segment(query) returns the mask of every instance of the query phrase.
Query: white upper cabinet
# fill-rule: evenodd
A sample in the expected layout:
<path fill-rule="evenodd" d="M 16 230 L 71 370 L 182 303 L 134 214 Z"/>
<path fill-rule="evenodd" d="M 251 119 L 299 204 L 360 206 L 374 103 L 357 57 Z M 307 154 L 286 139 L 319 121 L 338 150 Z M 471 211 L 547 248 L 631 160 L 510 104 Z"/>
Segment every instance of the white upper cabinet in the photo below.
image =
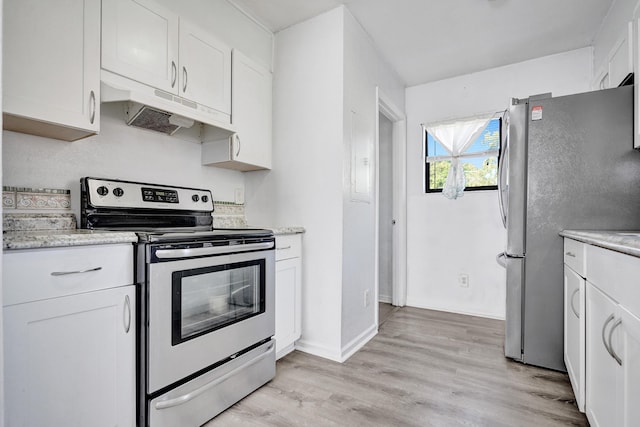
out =
<path fill-rule="evenodd" d="M 267 169 L 271 168 L 272 95 L 272 72 L 259 65 L 235 49 L 233 55 L 233 78 L 232 82 L 233 92 L 232 121 L 238 133 L 238 145 L 234 151 L 236 161 L 261 167 Z"/>
<path fill-rule="evenodd" d="M 624 26 L 611 50 L 602 64 L 595 64 L 599 67 L 591 86 L 592 90 L 600 90 L 619 86 L 626 81 L 628 76 L 634 72 L 634 46 L 635 42 L 634 31 L 634 24 L 632 20 Z"/>
<path fill-rule="evenodd" d="M 178 56 L 178 16 L 170 11 L 150 1 L 144 0 L 111 0 L 102 2 L 102 68 L 154 87 L 177 94 Z"/>
<path fill-rule="evenodd" d="M 102 68 L 141 83 L 173 94 L 223 113 L 229 116 L 231 112 L 231 48 L 221 42 L 209 33 L 199 28 L 165 8 L 151 1 L 145 0 L 112 0 L 103 2 L 102 15 Z"/>
<path fill-rule="evenodd" d="M 633 27 L 632 22 L 629 22 L 622 32 L 618 40 L 609 55 L 608 64 L 609 87 L 616 87 L 623 83 L 629 74 L 633 73 L 633 53 L 632 49 L 633 41 Z"/>
<path fill-rule="evenodd" d="M 232 111 L 231 120 L 236 132 L 232 137 L 203 143 L 202 150 L 202 164 L 209 165 L 244 171 L 271 169 L 272 165 L 272 73 L 234 48 L 233 52 L 232 95 Z"/>
<path fill-rule="evenodd" d="M 179 79 L 180 85 L 179 90 L 180 96 L 223 112 L 231 114 L 231 49 L 212 36 L 181 18 L 180 23 L 180 62 Z"/>
<path fill-rule="evenodd" d="M 69 0 L 62 2 L 39 0 L 5 0 L 3 10 L 3 97 L 4 129 L 71 141 L 97 133 L 99 129 L 100 105 L 100 0 Z"/>

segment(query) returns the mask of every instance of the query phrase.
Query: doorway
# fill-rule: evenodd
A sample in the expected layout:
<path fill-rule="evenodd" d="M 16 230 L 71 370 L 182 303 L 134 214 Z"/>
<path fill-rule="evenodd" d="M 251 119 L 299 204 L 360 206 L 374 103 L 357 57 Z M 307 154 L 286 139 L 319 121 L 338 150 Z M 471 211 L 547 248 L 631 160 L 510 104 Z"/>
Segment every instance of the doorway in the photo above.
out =
<path fill-rule="evenodd" d="M 394 306 L 404 306 L 406 302 L 406 120 L 403 113 L 378 89 L 377 93 L 378 105 L 378 117 L 376 145 L 376 298 L 377 303 L 376 318 L 379 324 L 383 323 L 382 315 L 393 311 L 393 307 L 379 304 L 390 304 Z"/>
<path fill-rule="evenodd" d="M 378 213 L 379 217 L 378 226 L 378 301 L 382 303 L 391 304 L 393 292 L 393 220 L 393 136 L 392 121 L 379 112 L 378 139 L 378 166 L 379 170 Z M 380 310 L 380 324 L 383 320 L 383 310 Z"/>

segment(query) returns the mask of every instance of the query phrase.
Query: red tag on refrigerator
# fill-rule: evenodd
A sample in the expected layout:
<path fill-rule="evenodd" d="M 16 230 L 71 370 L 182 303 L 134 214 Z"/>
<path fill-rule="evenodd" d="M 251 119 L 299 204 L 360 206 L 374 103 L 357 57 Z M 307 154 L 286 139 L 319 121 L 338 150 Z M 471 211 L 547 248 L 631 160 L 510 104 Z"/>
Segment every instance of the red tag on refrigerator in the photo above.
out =
<path fill-rule="evenodd" d="M 531 119 L 532 121 L 541 120 L 542 118 L 542 106 L 533 106 L 531 110 Z"/>

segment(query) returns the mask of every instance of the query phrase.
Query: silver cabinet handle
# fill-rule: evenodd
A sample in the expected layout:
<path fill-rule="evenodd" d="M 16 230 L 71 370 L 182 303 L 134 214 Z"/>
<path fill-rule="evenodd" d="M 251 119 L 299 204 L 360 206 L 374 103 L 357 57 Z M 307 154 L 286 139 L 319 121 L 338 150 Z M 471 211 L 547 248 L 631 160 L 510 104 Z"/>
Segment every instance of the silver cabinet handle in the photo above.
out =
<path fill-rule="evenodd" d="M 123 313 L 124 321 L 124 330 L 127 335 L 130 329 L 132 317 L 130 299 L 128 295 L 125 295 L 125 300 Z"/>
<path fill-rule="evenodd" d="M 608 340 L 609 344 L 610 354 L 616 361 L 621 367 L 622 365 L 622 361 L 618 355 L 616 354 L 612 344 L 612 335 L 615 329 L 622 324 L 622 319 L 618 319 L 614 324 L 610 330 L 608 336 Z"/>
<path fill-rule="evenodd" d="M 54 276 L 62 276 L 66 275 L 79 274 L 91 272 L 98 271 L 102 269 L 102 267 L 96 267 L 94 268 L 89 268 L 91 269 L 73 271 L 57 272 L 52 272 L 51 275 Z"/>
<path fill-rule="evenodd" d="M 293 246 L 289 245 L 288 246 L 276 247 L 276 250 L 284 250 L 289 249 Z"/>
<path fill-rule="evenodd" d="M 155 404 L 155 408 L 159 410 L 166 409 L 186 403 L 192 400 L 210 389 L 232 377 L 241 371 L 259 362 L 263 359 L 271 354 L 273 346 L 272 344 L 264 351 L 266 352 L 249 361 L 235 368 L 221 376 L 195 390 L 175 398 L 157 402 Z"/>
<path fill-rule="evenodd" d="M 569 251 L 565 253 L 566 256 L 567 254 L 567 256 L 575 258 L 576 256 L 577 255 L 573 253 Z"/>
<path fill-rule="evenodd" d="M 235 138 L 237 142 L 237 146 L 236 157 L 238 157 L 240 153 L 241 149 L 241 142 L 240 137 L 236 134 L 234 134 L 234 138 Z"/>
<path fill-rule="evenodd" d="M 90 93 L 90 100 L 91 104 L 90 107 L 91 111 L 90 118 L 90 123 L 93 124 L 95 119 L 96 107 L 96 101 L 95 92 L 92 90 Z"/>
<path fill-rule="evenodd" d="M 185 66 L 183 66 L 183 78 L 184 76 L 183 83 L 183 92 L 186 92 L 187 88 L 188 74 Z"/>
<path fill-rule="evenodd" d="M 175 85 L 177 77 L 177 67 L 175 61 L 173 61 L 171 62 L 172 70 L 172 81 L 171 86 L 172 88 L 176 86 Z"/>
<path fill-rule="evenodd" d="M 574 303 L 575 295 L 579 292 L 579 288 L 577 289 L 575 289 L 570 298 L 570 305 L 573 312 L 577 318 L 580 318 L 580 315 L 575 308 Z"/>
<path fill-rule="evenodd" d="M 602 330 L 602 340 L 605 347 L 605 348 L 609 354 L 613 357 L 613 355 L 609 346 L 606 339 L 605 332 L 607 326 L 613 319 L 614 321 L 614 316 L 612 313 L 607 319 L 604 324 Z"/>

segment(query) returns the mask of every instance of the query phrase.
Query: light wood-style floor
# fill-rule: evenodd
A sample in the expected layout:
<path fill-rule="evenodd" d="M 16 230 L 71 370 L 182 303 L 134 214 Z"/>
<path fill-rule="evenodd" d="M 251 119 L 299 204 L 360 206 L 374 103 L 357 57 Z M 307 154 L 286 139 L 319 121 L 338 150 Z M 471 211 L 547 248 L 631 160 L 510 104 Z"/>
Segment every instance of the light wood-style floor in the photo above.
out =
<path fill-rule="evenodd" d="M 333 362 L 296 351 L 278 361 L 276 378 L 208 423 L 206 427 L 233 426 L 507 426 L 588 426 L 587 420 L 576 408 L 568 378 L 565 374 L 524 365 L 505 359 L 503 355 L 503 321 L 405 307 L 391 310 L 387 319 L 382 319 L 379 334 L 343 364 Z"/>

